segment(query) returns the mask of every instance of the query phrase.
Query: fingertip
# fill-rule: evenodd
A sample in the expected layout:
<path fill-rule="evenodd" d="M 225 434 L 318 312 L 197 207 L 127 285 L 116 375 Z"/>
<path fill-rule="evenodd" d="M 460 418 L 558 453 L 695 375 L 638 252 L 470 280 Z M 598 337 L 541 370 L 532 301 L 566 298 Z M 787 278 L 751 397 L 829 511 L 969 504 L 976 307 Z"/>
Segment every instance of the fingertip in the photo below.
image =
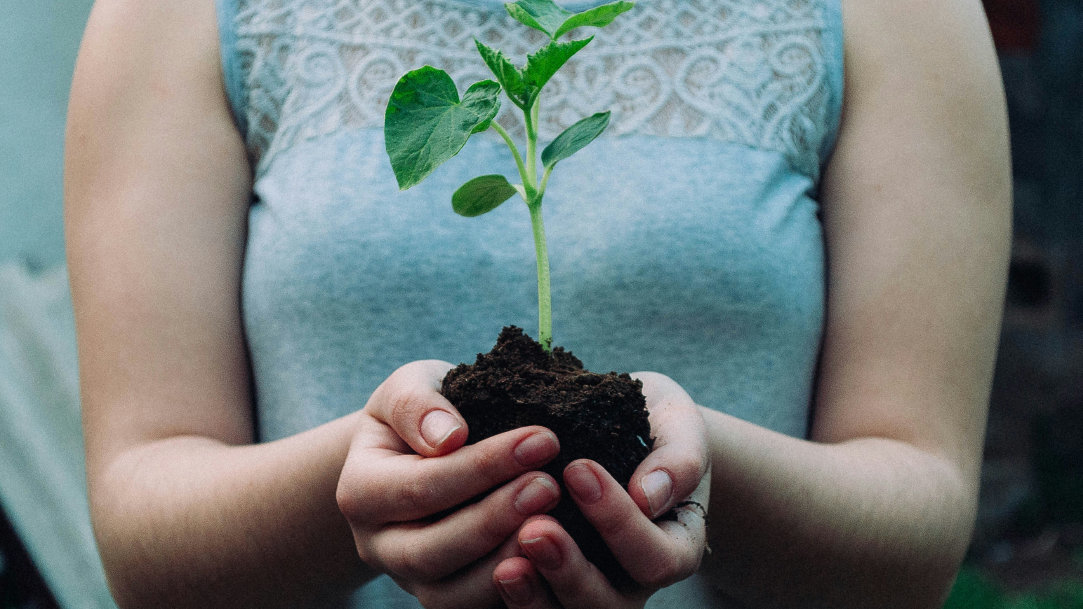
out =
<path fill-rule="evenodd" d="M 659 468 L 651 471 L 639 479 L 639 488 L 643 496 L 642 500 L 637 499 L 636 503 L 641 509 L 646 507 L 645 514 L 652 519 L 657 518 L 671 507 L 674 493 L 674 483 L 672 475 L 664 469 Z"/>
<path fill-rule="evenodd" d="M 653 520 L 658 518 L 674 507 L 677 501 L 692 494 L 702 481 L 707 471 L 704 466 L 692 457 L 686 457 L 673 451 L 664 451 L 650 456 L 644 461 L 633 475 L 628 487 L 629 494 L 645 516 Z"/>
<path fill-rule="evenodd" d="M 374 418 L 386 424 L 419 455 L 428 457 L 442 455 L 453 451 L 465 443 L 467 434 L 466 423 L 453 406 L 440 392 L 442 379 L 451 365 L 437 360 L 424 360 L 409 363 L 397 369 L 374 391 L 364 409 Z"/>
<path fill-rule="evenodd" d="M 494 581 L 512 579 L 526 575 L 534 570 L 529 560 L 522 556 L 513 556 L 503 560 L 494 568 L 493 575 Z"/>
<path fill-rule="evenodd" d="M 419 426 L 419 435 L 430 451 L 430 456 L 446 454 L 462 446 L 465 442 L 467 435 L 466 423 L 457 415 L 443 409 L 435 409 L 426 413 L 421 419 Z"/>
<path fill-rule="evenodd" d="M 533 539 L 543 535 L 559 534 L 562 528 L 558 521 L 552 516 L 545 514 L 540 514 L 528 518 L 520 528 L 517 538 L 521 547 L 524 540 Z"/>
<path fill-rule="evenodd" d="M 499 592 L 505 603 L 510 607 L 522 607 L 530 605 L 538 593 L 536 578 L 536 573 L 530 560 L 521 556 L 507 559 L 498 564 L 493 573 L 493 583 Z"/>
<path fill-rule="evenodd" d="M 560 450 L 559 438 L 550 430 L 539 426 L 526 427 L 515 432 L 527 434 L 513 446 L 513 456 L 518 464 L 526 468 L 541 467 L 556 457 Z"/>
<path fill-rule="evenodd" d="M 579 505 L 588 505 L 593 504 L 601 500 L 603 493 L 602 481 L 594 469 L 594 462 L 584 459 L 580 459 L 569 464 L 564 471 L 564 482 Z"/>

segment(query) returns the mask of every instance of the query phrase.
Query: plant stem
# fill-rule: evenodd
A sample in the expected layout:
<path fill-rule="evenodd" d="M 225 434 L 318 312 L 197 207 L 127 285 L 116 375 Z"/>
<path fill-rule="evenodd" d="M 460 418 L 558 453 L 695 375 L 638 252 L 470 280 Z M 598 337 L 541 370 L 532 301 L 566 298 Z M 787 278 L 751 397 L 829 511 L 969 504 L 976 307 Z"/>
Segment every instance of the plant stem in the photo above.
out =
<path fill-rule="evenodd" d="M 536 154 L 537 146 L 537 122 L 539 114 L 539 101 L 535 98 L 530 107 L 524 109 L 524 122 L 526 134 L 526 167 L 525 175 L 520 166 L 526 192 L 530 195 L 526 202 L 530 215 L 536 255 L 538 286 L 538 341 L 546 352 L 551 352 L 552 344 L 552 327 L 550 271 L 546 239 L 541 209 L 543 192 L 538 183 Z"/>
<path fill-rule="evenodd" d="M 541 197 L 539 196 L 527 203 L 530 215 L 536 253 L 538 282 L 538 315 L 539 321 L 538 340 L 546 352 L 551 352 L 552 346 L 552 319 L 551 304 L 550 271 L 545 232 L 541 212 Z"/>
<path fill-rule="evenodd" d="M 524 179 L 528 180 L 532 188 L 537 186 L 536 154 L 537 140 L 537 133 L 532 114 L 536 114 L 537 100 L 529 110 L 524 112 L 524 119 L 527 143 L 526 150 L 527 159 L 526 164 L 527 175 Z"/>
<path fill-rule="evenodd" d="M 517 147 L 508 132 L 494 120 L 490 125 L 502 138 L 511 152 L 516 163 L 520 176 L 524 181 L 524 185 L 526 185 L 526 170 L 521 156 Z"/>
<path fill-rule="evenodd" d="M 494 120 L 490 125 L 503 139 L 512 153 L 523 183 L 521 188 L 515 187 L 524 200 L 529 210 L 535 247 L 538 282 L 538 341 L 546 352 L 552 352 L 552 327 L 550 271 L 545 231 L 541 213 L 541 206 L 545 185 L 548 181 L 550 170 L 546 169 L 540 188 L 538 183 L 536 158 L 538 105 L 536 98 L 530 108 L 524 109 L 524 123 L 526 134 L 526 159 L 525 163 L 512 139 L 505 129 Z"/>

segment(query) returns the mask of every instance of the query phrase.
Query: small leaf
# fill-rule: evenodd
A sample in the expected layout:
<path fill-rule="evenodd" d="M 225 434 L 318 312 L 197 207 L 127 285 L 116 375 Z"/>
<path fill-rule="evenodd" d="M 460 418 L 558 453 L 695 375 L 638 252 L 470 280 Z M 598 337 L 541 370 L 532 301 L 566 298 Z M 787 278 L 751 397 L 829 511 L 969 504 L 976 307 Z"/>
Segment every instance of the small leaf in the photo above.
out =
<path fill-rule="evenodd" d="M 529 55 L 523 75 L 528 87 L 532 88 L 532 94 L 536 95 L 551 77 L 576 53 L 588 44 L 594 37 L 567 42 L 550 42 L 533 54 Z"/>
<path fill-rule="evenodd" d="M 486 64 L 494 74 L 500 84 L 511 99 L 520 107 L 524 107 L 529 99 L 527 87 L 524 78 L 523 71 L 516 67 L 501 51 L 493 49 L 475 39 L 476 46 Z"/>
<path fill-rule="evenodd" d="M 567 19 L 551 36 L 554 40 L 576 28 L 586 26 L 603 27 L 609 24 L 618 16 L 634 7 L 634 2 L 618 1 L 579 13 Z"/>
<path fill-rule="evenodd" d="M 503 203 L 517 192 L 503 175 L 497 174 L 493 175 L 486 175 L 475 178 L 462 185 L 452 196 L 452 203 L 453 209 L 457 214 L 467 217 L 475 217 L 491 211 Z"/>
<path fill-rule="evenodd" d="M 395 86 L 387 107 L 384 126 L 385 146 L 400 189 L 406 189 L 420 182 L 441 164 L 453 157 L 460 151 L 472 134 L 488 129 L 500 106 L 500 84 L 490 80 L 478 82 L 469 87 L 460 101 L 454 82 L 445 71 L 428 66 L 404 74 Z"/>
<path fill-rule="evenodd" d="M 553 41 L 574 29 L 585 26 L 602 27 L 612 22 L 614 18 L 633 7 L 635 3 L 622 0 L 596 7 L 580 13 L 575 13 L 562 8 L 550 0 L 519 0 L 504 5 L 511 16 L 525 25 L 539 30 L 547 34 Z"/>
<path fill-rule="evenodd" d="M 544 166 L 549 170 L 558 162 L 573 155 L 599 136 L 607 127 L 611 113 L 607 111 L 582 119 L 569 127 L 549 144 L 543 151 L 541 157 Z"/>
<path fill-rule="evenodd" d="M 556 38 L 555 33 L 573 13 L 562 8 L 550 0 L 517 0 L 515 3 L 505 3 L 506 9 L 511 16 L 523 24 L 541 31 L 549 35 L 552 40 Z"/>

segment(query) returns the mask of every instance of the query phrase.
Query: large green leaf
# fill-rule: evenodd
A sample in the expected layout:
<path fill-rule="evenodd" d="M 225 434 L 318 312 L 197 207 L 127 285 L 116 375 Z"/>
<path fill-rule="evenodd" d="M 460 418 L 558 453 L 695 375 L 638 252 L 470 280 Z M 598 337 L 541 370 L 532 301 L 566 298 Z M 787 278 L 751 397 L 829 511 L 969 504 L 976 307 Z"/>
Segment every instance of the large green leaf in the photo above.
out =
<path fill-rule="evenodd" d="M 503 203 L 517 192 L 503 175 L 495 174 L 481 176 L 473 179 L 462 185 L 452 196 L 452 203 L 453 209 L 457 214 L 467 217 L 475 217 L 491 211 Z"/>
<path fill-rule="evenodd" d="M 543 165 L 549 170 L 558 162 L 573 155 L 592 141 L 604 131 L 608 124 L 611 112 L 605 111 L 582 119 L 569 127 L 550 143 L 543 151 L 541 157 Z"/>
<path fill-rule="evenodd" d="M 540 30 L 555 39 L 554 33 L 571 17 L 575 14 L 560 7 L 551 0 L 518 0 L 513 3 L 506 3 L 505 7 L 508 13 L 514 18 L 525 25 Z"/>
<path fill-rule="evenodd" d="M 557 39 L 566 33 L 579 27 L 589 26 L 596 27 L 603 27 L 609 24 L 618 16 L 634 7 L 634 2 L 619 1 L 604 5 L 576 14 L 569 18 L 553 33 L 552 38 Z"/>
<path fill-rule="evenodd" d="M 511 16 L 525 25 L 540 30 L 548 35 L 554 40 L 576 28 L 586 26 L 602 27 L 609 24 L 617 16 L 633 7 L 634 3 L 623 0 L 604 5 L 579 13 L 569 11 L 559 6 L 551 0 L 519 0 L 504 5 Z"/>
<path fill-rule="evenodd" d="M 496 81 L 486 80 L 471 85 L 460 100 L 455 84 L 447 72 L 428 66 L 407 73 L 396 84 L 387 107 L 384 126 L 385 146 L 400 189 L 406 189 L 420 182 L 441 164 L 453 157 L 460 151 L 472 134 L 487 129 L 499 110 L 500 85 Z"/>
<path fill-rule="evenodd" d="M 492 49 L 475 38 L 476 45 L 481 56 L 509 97 L 515 103 L 521 108 L 526 108 L 530 98 L 528 88 L 524 80 L 523 71 L 516 67 L 501 51 Z"/>
<path fill-rule="evenodd" d="M 551 41 L 535 53 L 528 56 L 527 64 L 523 72 L 524 79 L 535 95 L 562 66 L 576 53 L 588 44 L 594 37 L 566 42 L 559 42 Z"/>

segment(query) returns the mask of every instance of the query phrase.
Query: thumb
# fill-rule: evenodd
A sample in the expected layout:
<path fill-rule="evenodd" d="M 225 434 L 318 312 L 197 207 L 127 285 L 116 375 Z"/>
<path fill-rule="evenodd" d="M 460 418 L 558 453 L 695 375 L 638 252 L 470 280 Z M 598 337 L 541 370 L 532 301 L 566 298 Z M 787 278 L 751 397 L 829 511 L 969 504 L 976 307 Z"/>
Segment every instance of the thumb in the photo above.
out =
<path fill-rule="evenodd" d="M 443 455 L 458 449 L 465 443 L 468 431 L 465 421 L 450 402 L 439 393 L 443 377 L 453 365 L 436 359 L 409 363 L 399 368 L 384 381 L 373 394 L 365 408 L 369 415 L 387 425 L 418 454 L 427 457 Z"/>

